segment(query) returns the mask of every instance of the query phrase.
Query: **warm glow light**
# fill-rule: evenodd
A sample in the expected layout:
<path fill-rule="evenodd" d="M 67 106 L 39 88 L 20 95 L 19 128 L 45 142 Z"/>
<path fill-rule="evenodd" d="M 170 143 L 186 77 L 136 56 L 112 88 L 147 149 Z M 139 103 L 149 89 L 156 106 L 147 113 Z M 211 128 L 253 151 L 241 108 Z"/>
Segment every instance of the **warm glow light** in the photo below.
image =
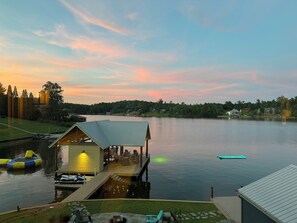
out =
<path fill-rule="evenodd" d="M 89 156 L 83 151 L 83 152 L 79 154 L 75 163 L 76 163 L 76 167 L 75 169 L 79 171 L 90 171 L 91 160 Z"/>

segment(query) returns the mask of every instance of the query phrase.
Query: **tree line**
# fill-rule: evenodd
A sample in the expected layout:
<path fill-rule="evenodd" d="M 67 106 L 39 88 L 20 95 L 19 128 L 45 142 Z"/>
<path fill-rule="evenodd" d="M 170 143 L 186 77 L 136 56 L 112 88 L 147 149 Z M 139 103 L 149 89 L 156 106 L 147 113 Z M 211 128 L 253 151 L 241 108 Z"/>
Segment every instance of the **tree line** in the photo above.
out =
<path fill-rule="evenodd" d="M 47 93 L 48 101 L 40 96 L 38 99 L 33 97 L 32 93 L 28 94 L 26 88 L 19 97 L 16 86 L 13 91 L 10 85 L 7 91 L 0 81 L 0 116 L 10 116 L 12 109 L 14 112 L 14 117 L 16 117 L 20 110 L 20 101 L 25 101 L 28 105 L 21 107 L 26 111 L 23 118 L 30 119 L 37 119 L 41 117 L 48 120 L 63 121 L 69 119 L 69 113 L 74 113 L 84 115 L 104 115 L 108 114 L 113 115 L 124 115 L 150 117 L 170 117 L 193 118 L 208 118 L 229 117 L 226 115 L 235 114 L 233 117 L 240 118 L 259 118 L 263 117 L 280 118 L 287 118 L 297 117 L 297 96 L 289 99 L 283 95 L 274 100 L 269 101 L 265 101 L 258 99 L 254 102 L 238 101 L 234 103 L 230 101 L 223 103 L 215 103 L 191 104 L 167 102 L 160 99 L 156 102 L 152 102 L 139 100 L 126 100 L 107 103 L 103 102 L 90 105 L 83 104 L 63 103 L 62 87 L 58 84 L 49 81 L 43 85 L 42 91 Z M 12 98 L 10 104 L 8 98 Z"/>
<path fill-rule="evenodd" d="M 19 95 L 16 85 L 13 89 L 10 84 L 7 89 L 6 89 L 0 81 L 0 117 L 16 118 L 23 119 L 35 120 L 40 119 L 58 121 L 66 121 L 68 114 L 62 107 L 63 101 L 62 91 L 63 92 L 62 88 L 59 84 L 48 81 L 42 87 L 42 89 L 39 93 L 39 97 L 34 97 L 32 93 L 28 93 L 27 89 L 23 89 L 21 94 Z"/>
<path fill-rule="evenodd" d="M 90 105 L 67 103 L 63 103 L 63 108 L 78 114 L 93 115 L 99 114 L 104 115 L 109 114 L 139 116 L 148 116 L 171 117 L 196 118 L 216 118 L 226 116 L 226 113 L 234 109 L 238 111 L 238 118 L 250 118 L 265 117 L 284 118 L 297 117 L 297 97 L 289 99 L 283 96 L 281 96 L 276 99 L 271 101 L 263 101 L 259 99 L 253 103 L 252 102 L 238 101 L 234 103 L 230 101 L 226 101 L 225 103 L 214 103 L 192 104 L 165 102 L 161 99 L 156 102 L 152 102 L 137 100 L 125 100 L 116 102 L 104 103 L 99 103 Z"/>

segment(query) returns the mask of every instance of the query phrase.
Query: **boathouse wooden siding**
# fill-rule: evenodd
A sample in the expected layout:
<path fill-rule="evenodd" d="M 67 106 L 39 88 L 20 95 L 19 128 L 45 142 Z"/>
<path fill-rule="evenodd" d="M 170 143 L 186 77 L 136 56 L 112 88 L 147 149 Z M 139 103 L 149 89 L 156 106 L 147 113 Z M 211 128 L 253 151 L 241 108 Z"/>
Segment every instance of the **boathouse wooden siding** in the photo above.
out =
<path fill-rule="evenodd" d="M 100 172 L 103 170 L 104 154 L 106 150 L 109 154 L 110 148 L 115 147 L 120 151 L 121 156 L 125 147 L 132 147 L 139 150 L 140 160 L 139 164 L 141 168 L 144 164 L 143 159 L 145 153 L 145 159 L 148 159 L 148 140 L 151 139 L 148 122 L 140 121 L 115 121 L 103 120 L 105 121 L 81 122 L 75 124 L 48 147 L 53 148 L 59 148 L 60 145 L 66 145 L 69 149 L 69 163 L 66 170 L 64 167 L 65 173 L 77 173 L 88 174 L 96 172 Z"/>
<path fill-rule="evenodd" d="M 101 171 L 103 170 L 103 162 L 104 154 L 103 150 L 99 149 L 101 148 L 95 144 L 94 145 L 82 144 L 80 145 L 69 145 L 69 171 L 74 172 L 89 173 Z"/>

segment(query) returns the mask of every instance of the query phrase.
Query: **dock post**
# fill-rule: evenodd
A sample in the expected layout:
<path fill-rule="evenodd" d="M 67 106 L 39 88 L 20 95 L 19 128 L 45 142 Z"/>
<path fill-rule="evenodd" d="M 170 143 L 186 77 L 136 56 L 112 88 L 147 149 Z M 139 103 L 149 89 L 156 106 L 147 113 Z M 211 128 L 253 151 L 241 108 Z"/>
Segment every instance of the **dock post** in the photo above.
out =
<path fill-rule="evenodd" d="M 213 189 L 215 188 L 211 187 L 211 199 L 212 199 L 214 194 L 213 191 Z"/>
<path fill-rule="evenodd" d="M 146 183 L 148 183 L 148 166 L 146 166 Z"/>
<path fill-rule="evenodd" d="M 144 166 L 143 165 L 142 162 L 143 164 L 143 147 L 140 147 L 140 167 Z"/>
<path fill-rule="evenodd" d="M 55 151 L 55 171 L 59 170 L 58 169 L 58 163 L 57 158 L 58 160 L 58 155 L 56 154 L 58 154 L 57 150 L 59 147 L 57 144 L 57 148 L 53 151 Z"/>
<path fill-rule="evenodd" d="M 148 139 L 146 139 L 146 158 L 148 158 Z"/>

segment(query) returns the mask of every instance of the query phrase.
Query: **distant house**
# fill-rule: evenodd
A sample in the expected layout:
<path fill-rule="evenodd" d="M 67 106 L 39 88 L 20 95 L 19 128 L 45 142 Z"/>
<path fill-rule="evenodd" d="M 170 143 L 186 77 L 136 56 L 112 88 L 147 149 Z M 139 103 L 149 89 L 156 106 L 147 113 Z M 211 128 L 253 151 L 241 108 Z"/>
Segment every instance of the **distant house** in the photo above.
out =
<path fill-rule="evenodd" d="M 264 114 L 267 115 L 275 115 L 276 113 L 276 109 L 272 107 L 268 107 L 270 108 L 265 108 L 264 110 Z"/>
<path fill-rule="evenodd" d="M 104 165 L 108 165 L 109 159 L 113 150 L 114 155 L 124 156 L 124 148 L 133 148 L 135 153 L 138 149 L 140 167 L 142 167 L 142 159 L 148 158 L 148 141 L 151 137 L 150 136 L 149 124 L 147 122 L 127 121 L 115 121 L 103 120 L 105 121 L 81 122 L 75 124 L 48 147 L 52 148 L 56 148 L 61 145 L 65 145 L 68 146 L 68 152 L 69 162 L 68 166 L 64 168 L 64 173 L 77 173 L 90 174 L 95 172 L 99 173 L 103 170 Z M 108 160 L 104 159 L 108 153 Z M 145 154 L 143 149 L 145 146 Z"/>
<path fill-rule="evenodd" d="M 293 165 L 289 166 L 269 175 L 246 186 L 238 190 L 238 195 L 241 199 L 242 209 L 242 223 L 250 223 L 254 222 L 265 223 L 297 223 L 297 166 Z"/>
<path fill-rule="evenodd" d="M 231 111 L 226 112 L 226 114 L 230 117 L 239 117 L 240 115 L 240 111 L 236 109 L 232 109 Z"/>

